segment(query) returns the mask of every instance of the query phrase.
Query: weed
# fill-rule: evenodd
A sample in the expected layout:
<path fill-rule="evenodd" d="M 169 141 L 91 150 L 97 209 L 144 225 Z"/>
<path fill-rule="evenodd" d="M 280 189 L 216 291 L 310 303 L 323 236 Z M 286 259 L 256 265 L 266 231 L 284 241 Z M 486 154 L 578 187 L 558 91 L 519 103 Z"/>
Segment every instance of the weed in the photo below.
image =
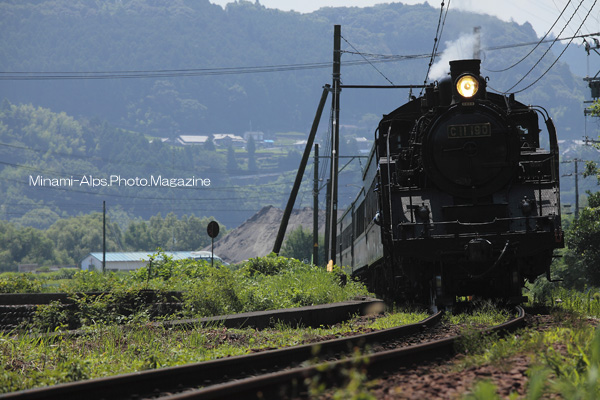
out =
<path fill-rule="evenodd" d="M 471 393 L 470 393 L 463 397 L 466 400 L 500 400 L 501 398 L 497 393 L 497 387 L 490 381 L 485 380 L 477 383 Z"/>
<path fill-rule="evenodd" d="M 57 301 L 54 301 L 47 305 L 38 305 L 33 316 L 33 325 L 37 331 L 45 332 L 48 331 L 53 331 L 76 328 L 79 324 L 77 319 L 73 312 Z"/>
<path fill-rule="evenodd" d="M 508 320 L 510 317 L 509 313 L 503 308 L 491 301 L 481 301 L 474 304 L 474 307 L 468 312 L 456 314 L 444 314 L 444 322 L 456 325 L 465 325 L 473 327 L 481 327 L 497 325 Z"/>
<path fill-rule="evenodd" d="M 367 357 L 361 355 L 359 351 L 355 351 L 352 368 L 344 368 L 339 371 L 331 370 L 327 364 L 324 364 L 317 375 L 312 378 L 309 383 L 309 392 L 311 399 L 320 396 L 328 392 L 328 382 L 336 381 L 341 382 L 336 385 L 337 388 L 329 391 L 331 397 L 335 400 L 373 400 L 377 398 L 368 390 L 373 387 L 375 383 L 374 381 L 369 381 L 365 369 L 369 362 Z"/>
<path fill-rule="evenodd" d="M 333 327 L 300 328 L 278 323 L 276 328 L 259 331 L 252 329 L 228 329 L 222 326 L 198 327 L 186 331 L 169 329 L 142 322 L 130 322 L 126 325 L 97 325 L 84 329 L 84 335 L 74 336 L 43 337 L 26 334 L 14 338 L 6 334 L 0 334 L 0 361 L 6 366 L 0 376 L 0 387 L 5 391 L 13 391 L 89 378 L 128 373 L 147 369 L 178 365 L 249 353 L 254 350 L 292 346 L 325 337 L 339 336 L 354 329 L 356 323 L 352 321 Z M 360 376 L 349 372 L 346 386 L 354 388 L 369 382 L 361 381 Z M 357 363 L 362 362 L 361 356 L 357 355 Z M 398 319 L 390 314 L 389 319 Z"/>
<path fill-rule="evenodd" d="M 25 274 L 21 273 L 17 274 L 13 273 L 5 274 L 0 278 L 0 293 L 37 293 L 42 292 L 42 289 L 44 281 L 36 278 L 33 274 L 29 273 Z"/>

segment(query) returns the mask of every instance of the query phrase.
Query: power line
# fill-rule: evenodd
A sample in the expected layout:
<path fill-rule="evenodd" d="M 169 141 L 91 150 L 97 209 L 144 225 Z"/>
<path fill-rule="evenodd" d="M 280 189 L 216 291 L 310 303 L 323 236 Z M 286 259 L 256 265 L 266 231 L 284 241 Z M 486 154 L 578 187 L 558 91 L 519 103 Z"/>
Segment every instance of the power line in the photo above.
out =
<path fill-rule="evenodd" d="M 563 50 L 546 71 L 544 71 L 540 77 L 524 88 L 512 93 L 519 93 L 524 91 L 529 88 L 535 84 L 545 76 L 553 67 L 559 60 L 568 48 L 571 43 L 575 37 L 572 37 L 568 43 Z M 539 63 L 549 50 L 549 48 L 535 65 L 531 68 L 529 72 L 507 91 L 502 93 L 508 93 L 524 79 Z M 595 0 L 585 17 L 582 21 L 577 31 L 578 32 L 584 24 L 598 0 Z M 583 3 L 584 0 L 579 4 Z"/>
<path fill-rule="evenodd" d="M 305 63 L 303 64 L 290 64 L 263 66 L 247 67 L 231 67 L 209 68 L 182 69 L 168 70 L 134 70 L 112 71 L 97 71 L 43 72 L 39 71 L 33 72 L 0 72 L 0 80 L 60 80 L 83 79 L 118 79 L 151 78 L 186 77 L 242 74 L 278 72 L 310 69 L 325 68 L 330 67 L 330 63 Z"/>
<path fill-rule="evenodd" d="M 434 40 L 434 43 L 431 55 L 430 60 L 424 81 L 424 84 L 426 84 L 432 67 L 434 63 L 435 58 L 438 54 L 439 43 L 441 42 L 441 37 L 443 30 L 445 24 L 446 18 L 450 4 L 450 0 L 449 0 L 446 8 L 446 12 L 443 18 L 443 23 L 442 20 L 442 15 L 444 12 L 444 1 L 442 1 L 440 9 L 440 13 L 437 26 L 436 33 Z"/>
<path fill-rule="evenodd" d="M 331 68 L 331 62 L 317 62 L 315 63 L 270 65 L 272 66 L 238 67 L 204 68 L 196 69 L 156 70 L 122 71 L 75 71 L 49 72 L 33 71 L 29 72 L 19 71 L 0 71 L 0 80 L 9 81 L 38 80 L 76 80 L 121 79 L 164 78 L 210 76 L 261 73 L 268 73 Z M 348 67 L 368 64 L 394 62 L 430 58 L 432 54 L 415 54 L 409 55 L 387 54 L 377 54 L 360 52 L 342 51 L 342 53 L 352 54 L 375 58 L 371 60 L 352 60 L 344 62 L 344 66 Z M 493 51 L 539 44 L 538 41 L 482 48 L 482 50 Z M 600 32 L 541 41 L 545 43 L 600 35 Z M 440 39 L 436 38 L 436 44 L 434 58 L 441 54 L 437 51 Z"/>
<path fill-rule="evenodd" d="M 569 5 L 570 5 L 572 0 L 569 0 L 568 2 L 552 25 L 541 39 L 525 56 L 515 63 L 510 66 L 503 69 L 497 70 L 492 70 L 488 69 L 488 71 L 493 72 L 503 72 L 508 70 L 514 67 L 519 64 L 523 61 L 530 55 L 541 45 L 557 23 L 560 19 Z"/>
<path fill-rule="evenodd" d="M 232 67 L 197 69 L 163 70 L 119 71 L 78 71 L 50 72 L 34 71 L 30 72 L 16 71 L 0 71 L 0 80 L 12 80 L 16 81 L 29 80 L 93 80 L 116 79 L 164 78 L 232 75 L 283 72 L 303 70 L 330 68 L 331 62 L 322 62 L 321 63 L 287 64 L 267 66 L 243 67 Z M 345 66 L 351 66 L 369 64 L 373 62 L 382 62 L 397 61 L 397 59 L 412 58 L 414 56 L 397 56 L 391 59 L 374 61 L 364 60 L 353 60 L 345 62 Z"/>
<path fill-rule="evenodd" d="M 543 59 L 557 41 L 556 38 L 534 65 L 530 68 L 528 72 L 511 87 L 506 91 L 508 93 L 527 77 Z M 560 36 L 569 24 L 585 0 L 581 0 L 581 1 L 575 10 L 570 18 L 562 29 L 558 36 Z M 534 82 L 534 83 L 538 81 L 541 77 Z M 555 64 L 553 62 L 552 66 Z M 544 73 L 542 76 L 546 75 Z M 528 89 L 531 85 L 527 87 Z M 557 61 L 559 57 L 558 56 Z"/>
<path fill-rule="evenodd" d="M 386 80 L 392 85 L 394 85 L 394 83 L 383 74 L 371 61 L 367 59 L 365 55 L 361 53 L 345 38 L 341 35 L 339 36 L 349 45 L 366 61 Z"/>

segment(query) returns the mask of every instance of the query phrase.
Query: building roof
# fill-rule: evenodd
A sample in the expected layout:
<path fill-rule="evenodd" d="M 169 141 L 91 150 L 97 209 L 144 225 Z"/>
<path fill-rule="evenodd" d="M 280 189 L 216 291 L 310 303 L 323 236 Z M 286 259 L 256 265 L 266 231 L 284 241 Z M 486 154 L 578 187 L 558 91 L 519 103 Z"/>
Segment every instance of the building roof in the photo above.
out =
<path fill-rule="evenodd" d="M 106 252 L 106 262 L 130 262 L 145 261 L 149 260 L 151 255 L 155 254 L 155 252 Z M 171 257 L 175 260 L 185 259 L 192 258 L 196 252 L 186 251 L 177 251 L 175 252 L 164 252 L 166 255 Z M 89 255 L 85 257 L 91 256 L 101 261 L 103 257 L 103 252 L 93 252 L 88 254 Z"/>
<path fill-rule="evenodd" d="M 180 135 L 178 139 L 178 142 L 185 145 L 186 144 L 203 144 L 208 140 L 208 136 L 202 135 Z"/>
<path fill-rule="evenodd" d="M 213 136 L 214 140 L 218 140 L 229 139 L 233 140 L 244 141 L 244 139 L 240 136 L 232 134 L 214 134 Z"/>

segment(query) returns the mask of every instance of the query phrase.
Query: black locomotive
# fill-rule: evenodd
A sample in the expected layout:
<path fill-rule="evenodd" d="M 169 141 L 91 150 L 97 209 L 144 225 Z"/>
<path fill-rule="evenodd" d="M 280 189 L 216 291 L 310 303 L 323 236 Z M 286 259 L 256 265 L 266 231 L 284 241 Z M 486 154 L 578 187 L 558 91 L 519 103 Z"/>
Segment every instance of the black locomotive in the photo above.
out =
<path fill-rule="evenodd" d="M 522 289 L 525 279 L 532 281 L 549 269 L 555 248 L 563 247 L 560 211 L 559 158 L 556 130 L 545 110 L 540 107 L 527 106 L 515 100 L 514 95 L 506 96 L 486 91 L 486 78 L 480 77 L 480 60 L 458 60 L 450 62 L 450 77 L 426 88 L 423 95 L 410 101 L 382 118 L 375 134 L 375 141 L 363 179 L 363 188 L 356 199 L 339 220 L 336 255 L 337 263 L 351 269 L 353 274 L 367 282 L 371 290 L 382 297 L 432 306 L 452 306 L 458 299 L 471 296 L 500 299 L 507 303 L 523 302 Z M 544 118 L 547 134 L 540 143 L 539 113 Z"/>

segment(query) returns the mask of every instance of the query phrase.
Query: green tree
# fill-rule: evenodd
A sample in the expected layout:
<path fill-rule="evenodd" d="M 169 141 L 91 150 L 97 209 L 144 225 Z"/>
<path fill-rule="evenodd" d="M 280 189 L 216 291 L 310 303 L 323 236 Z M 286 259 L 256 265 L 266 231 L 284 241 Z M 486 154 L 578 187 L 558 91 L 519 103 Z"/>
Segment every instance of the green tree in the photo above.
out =
<path fill-rule="evenodd" d="M 566 243 L 569 249 L 568 255 L 565 260 L 569 268 L 566 272 L 567 276 L 567 283 L 578 289 L 582 289 L 585 284 L 600 287 L 600 192 L 592 193 L 588 193 L 588 198 L 589 206 L 581 210 L 579 217 L 573 224 L 566 237 Z"/>
<path fill-rule="evenodd" d="M 20 227 L 8 222 L 0 221 L 0 271 L 16 271 L 18 264 L 31 264 L 48 265 L 56 262 L 53 243 L 45 234 L 45 232 L 39 230 L 31 227 Z"/>
<path fill-rule="evenodd" d="M 216 149 L 215 145 L 214 144 L 214 137 L 211 133 L 210 135 L 209 133 L 207 141 L 203 144 L 203 148 L 208 151 L 215 151 Z"/>
<path fill-rule="evenodd" d="M 237 172 L 238 168 L 237 159 L 236 161 L 235 152 L 232 145 L 231 142 L 228 147 L 227 154 L 227 169 L 229 174 Z"/>
<path fill-rule="evenodd" d="M 27 212 L 21 217 L 14 221 L 20 225 L 33 227 L 39 229 L 46 229 L 56 222 L 60 219 L 59 215 L 55 213 L 55 212 L 48 208 L 38 208 Z"/>
<path fill-rule="evenodd" d="M 152 241 L 152 236 L 150 232 L 149 227 L 146 221 L 131 221 L 124 233 L 123 240 L 127 250 L 132 251 L 154 251 L 159 245 L 155 242 Z"/>
<path fill-rule="evenodd" d="M 65 261 L 71 264 L 78 264 L 88 253 L 102 251 L 103 247 L 103 218 L 102 213 L 93 213 L 91 214 L 59 220 L 46 231 L 47 236 L 53 241 L 56 250 L 67 256 Z M 121 232 L 117 224 L 110 222 L 107 217 L 106 230 L 106 251 L 117 251 L 121 250 Z"/>
<path fill-rule="evenodd" d="M 253 172 L 257 171 L 256 157 L 255 155 L 256 147 L 255 142 L 252 136 L 250 136 L 247 142 L 246 148 L 248 155 L 248 171 Z"/>
<path fill-rule="evenodd" d="M 280 254 L 285 257 L 298 259 L 298 260 L 310 262 L 313 257 L 313 249 L 314 247 L 312 231 L 306 230 L 299 226 L 289 234 L 282 247 Z M 322 235 L 319 235 L 318 239 L 319 247 L 319 256 L 320 264 L 323 264 L 323 260 L 325 259 L 324 246 L 324 239 Z"/>
<path fill-rule="evenodd" d="M 600 192 L 592 193 L 588 190 L 588 206 L 580 211 L 579 218 L 575 220 L 566 235 L 566 242 L 568 249 L 565 255 L 565 264 L 567 268 L 564 272 L 565 286 L 582 289 L 587 285 L 600 286 Z M 583 176 L 596 175 L 600 185 L 600 171 L 596 163 L 588 162 Z M 600 100 L 597 100 L 591 107 L 593 115 L 600 116 Z M 600 145 L 594 145 L 600 149 Z"/>
<path fill-rule="evenodd" d="M 151 217 L 149 221 L 132 221 L 127 228 L 123 236 L 123 241 L 127 250 L 132 251 L 156 251 L 157 247 L 169 251 L 194 251 L 202 249 L 210 244 L 210 239 L 207 234 L 206 229 L 210 221 L 214 220 L 214 218 L 200 218 L 193 215 L 190 216 L 184 215 L 179 219 L 174 213 L 170 213 L 164 218 L 159 214 L 155 216 Z M 221 226 L 220 236 L 225 234 L 226 230 Z"/>

